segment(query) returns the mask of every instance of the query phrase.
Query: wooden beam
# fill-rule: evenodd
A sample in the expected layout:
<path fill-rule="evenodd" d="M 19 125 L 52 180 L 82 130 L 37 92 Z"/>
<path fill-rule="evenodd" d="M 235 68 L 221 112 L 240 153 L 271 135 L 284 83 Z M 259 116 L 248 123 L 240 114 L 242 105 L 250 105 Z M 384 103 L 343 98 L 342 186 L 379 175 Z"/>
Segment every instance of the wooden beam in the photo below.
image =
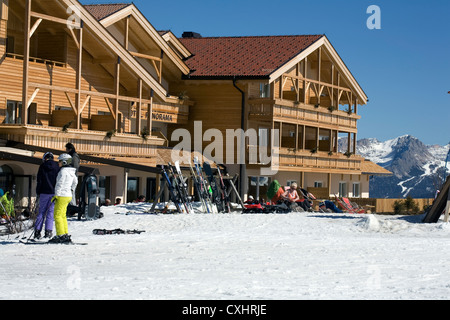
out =
<path fill-rule="evenodd" d="M 64 92 L 69 103 L 73 110 L 76 115 L 77 115 L 77 109 L 75 105 L 72 100 L 68 94 L 68 92 Z"/>
<path fill-rule="evenodd" d="M 76 45 L 77 49 L 81 48 L 80 47 L 80 44 L 77 38 L 77 36 L 76 36 L 73 28 L 68 28 L 68 29 L 71 34 L 72 38 L 74 41 Z"/>
<path fill-rule="evenodd" d="M 23 72 L 22 95 L 22 120 L 25 126 L 28 122 L 28 105 L 29 107 L 28 98 L 29 74 L 30 45 L 30 40 L 31 10 L 31 0 L 26 0 L 25 14 L 24 29 L 24 49 Z"/>
<path fill-rule="evenodd" d="M 34 24 L 30 31 L 30 35 L 28 36 L 32 37 L 34 33 L 37 29 L 43 20 L 44 19 L 38 19 Z"/>
<path fill-rule="evenodd" d="M 307 80 L 306 82 L 307 74 L 307 69 L 308 59 L 307 56 L 304 60 L 304 64 L 303 79 L 303 103 L 307 104 L 307 92 L 309 88 L 309 86 L 307 86 Z M 301 80 L 300 78 L 299 80 Z"/>
<path fill-rule="evenodd" d="M 116 118 L 115 111 L 108 99 L 108 98 L 105 97 L 104 99 L 106 104 L 112 115 L 115 120 Z"/>
<path fill-rule="evenodd" d="M 121 59 L 119 56 L 117 59 L 115 75 L 115 112 L 114 112 L 116 116 L 115 119 L 115 129 L 118 133 L 119 131 L 119 119 L 118 115 L 119 113 L 120 93 L 120 71 Z"/>
<path fill-rule="evenodd" d="M 80 109 L 80 115 L 81 115 L 84 109 L 87 105 L 91 99 L 91 96 L 87 96 L 87 97 L 84 102 Z"/>
<path fill-rule="evenodd" d="M 153 98 L 154 94 L 152 89 L 150 89 L 150 102 L 148 105 L 148 113 L 147 124 L 147 128 L 151 136 L 152 128 L 152 122 L 153 104 Z"/>
<path fill-rule="evenodd" d="M 77 89 L 70 88 L 58 86 L 41 84 L 40 83 L 30 82 L 28 86 L 48 90 L 64 92 L 71 93 L 75 93 L 73 94 L 79 93 Z M 113 99 L 117 98 L 115 94 L 105 93 L 87 90 L 81 90 L 81 94 L 85 95 L 89 95 L 97 97 L 112 99 Z M 124 101 L 133 102 L 137 103 L 140 100 L 137 98 L 119 95 L 119 100 Z M 143 104 L 144 103 L 151 103 L 151 99 L 142 99 Z"/>
<path fill-rule="evenodd" d="M 136 119 L 136 128 L 137 134 L 140 134 L 142 130 L 141 125 L 142 104 L 143 83 L 142 79 L 139 79 L 138 84 L 138 92 L 139 102 L 138 102 L 136 110 L 137 110 Z"/>
<path fill-rule="evenodd" d="M 140 53 L 129 51 L 131 52 L 129 52 L 132 56 L 137 57 L 154 61 L 160 62 L 163 60 L 160 58 L 156 57 Z"/>
<path fill-rule="evenodd" d="M 288 78 L 296 79 L 297 77 L 300 81 L 301 80 L 315 84 L 325 86 L 336 89 L 342 90 L 346 92 L 352 92 L 351 89 L 350 89 L 343 87 L 338 86 L 340 85 L 335 85 L 325 82 L 306 78 L 308 77 L 290 75 L 288 74 L 284 74 L 283 77 Z"/>
<path fill-rule="evenodd" d="M 130 15 L 126 17 L 125 22 L 124 39 L 124 46 L 127 51 L 129 48 L 129 28 L 131 15 Z"/>
<path fill-rule="evenodd" d="M 32 95 L 31 96 L 28 101 L 28 105 L 27 107 L 29 108 L 33 102 L 33 101 L 37 95 L 40 90 L 39 88 L 36 88 Z"/>
<path fill-rule="evenodd" d="M 59 18 L 44 14 L 31 11 L 31 7 L 30 9 L 30 16 L 33 17 L 40 19 L 57 23 L 67 25 L 68 21 L 67 19 Z M 75 22 L 71 24 L 72 27 L 77 29 L 80 28 L 81 24 Z"/>

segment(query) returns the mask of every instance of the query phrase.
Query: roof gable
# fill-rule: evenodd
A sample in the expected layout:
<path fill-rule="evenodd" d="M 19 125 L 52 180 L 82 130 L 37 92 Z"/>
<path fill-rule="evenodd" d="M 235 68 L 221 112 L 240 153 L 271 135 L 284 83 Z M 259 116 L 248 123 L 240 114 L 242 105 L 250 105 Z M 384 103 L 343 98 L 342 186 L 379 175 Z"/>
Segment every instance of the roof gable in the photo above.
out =
<path fill-rule="evenodd" d="M 88 11 L 106 28 L 110 27 L 123 19 L 127 17 L 133 17 L 139 27 L 143 29 L 147 36 L 151 38 L 155 43 L 183 74 L 189 74 L 189 69 L 179 56 L 170 47 L 166 39 L 163 38 L 164 33 L 157 31 L 140 10 L 132 3 L 128 4 L 120 3 L 119 4 L 87 5 L 82 6 Z"/>
<path fill-rule="evenodd" d="M 185 62 L 191 70 L 191 77 L 230 77 L 235 76 L 258 77 L 268 77 L 276 70 L 298 55 L 307 48 L 322 37 L 322 35 L 301 35 L 297 36 L 261 36 L 239 37 L 217 37 L 195 38 L 179 38 L 180 42 L 194 55 Z"/>

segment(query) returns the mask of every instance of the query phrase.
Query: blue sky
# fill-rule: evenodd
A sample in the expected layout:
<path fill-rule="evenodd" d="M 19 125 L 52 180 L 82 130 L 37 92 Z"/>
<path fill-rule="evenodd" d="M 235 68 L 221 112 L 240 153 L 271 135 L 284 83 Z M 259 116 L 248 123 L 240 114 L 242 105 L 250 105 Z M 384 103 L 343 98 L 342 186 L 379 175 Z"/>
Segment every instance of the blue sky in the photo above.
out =
<path fill-rule="evenodd" d="M 411 134 L 426 143 L 444 145 L 450 142 L 450 88 L 450 0 L 340 0 L 324 0 L 320 1 L 300 0 L 274 1 L 256 0 L 162 1 L 134 0 L 135 5 L 140 9 L 157 30 L 171 30 L 178 37 L 185 31 L 194 31 L 206 36 L 288 35 L 295 34 L 326 34 L 370 99 L 369 104 L 360 108 L 359 139 L 373 137 L 383 141 L 405 134 Z M 370 15 L 365 12 L 370 5 L 378 5 L 381 10 L 381 30 L 369 30 L 365 24 Z M 115 1 L 97 1 L 83 0 L 82 4 L 101 3 L 111 3 Z"/>

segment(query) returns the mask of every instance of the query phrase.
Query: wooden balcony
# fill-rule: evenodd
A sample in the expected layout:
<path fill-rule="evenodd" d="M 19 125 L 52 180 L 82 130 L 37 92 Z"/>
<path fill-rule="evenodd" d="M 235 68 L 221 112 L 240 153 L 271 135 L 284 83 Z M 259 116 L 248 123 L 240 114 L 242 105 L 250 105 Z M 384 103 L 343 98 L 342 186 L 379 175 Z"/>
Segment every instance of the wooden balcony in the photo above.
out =
<path fill-rule="evenodd" d="M 357 133 L 357 121 L 362 118 L 356 114 L 338 110 L 332 111 L 320 106 L 316 107 L 312 105 L 300 103 L 283 99 L 274 99 L 269 98 L 265 99 L 249 99 L 250 109 L 249 120 L 262 121 L 277 121 L 318 127 L 326 129 L 337 130 L 354 133 Z"/>
<path fill-rule="evenodd" d="M 314 153 L 308 150 L 296 150 L 285 148 L 279 148 L 278 155 L 279 155 L 278 168 L 277 168 L 276 157 L 272 157 L 272 163 L 269 164 L 273 169 L 278 169 L 278 171 L 291 172 L 309 172 L 324 173 L 347 174 L 362 174 L 362 163 L 364 162 L 364 158 L 356 155 L 352 155 L 349 157 L 340 153 L 329 154 L 331 153 L 321 151 Z M 254 163 L 247 166 L 252 169 L 267 168 L 269 165 L 257 164 Z M 247 150 L 247 159 L 250 159 L 249 148 Z"/>
<path fill-rule="evenodd" d="M 124 156 L 131 155 L 134 157 L 156 157 L 156 147 L 165 145 L 165 141 L 159 137 L 149 136 L 146 140 L 139 136 L 132 134 L 123 134 L 117 133 L 111 137 L 107 137 L 105 132 L 100 131 L 69 129 L 64 133 L 60 128 L 31 125 L 6 125 L 2 124 L 0 127 L 0 138 L 26 144 L 50 149 L 65 150 L 65 143 L 70 142 L 76 146 L 78 152 L 82 154 L 93 155 Z"/>
<path fill-rule="evenodd" d="M 297 151 L 285 148 L 280 148 L 279 155 L 279 165 L 281 171 L 321 172 L 328 173 L 351 174 L 362 174 L 362 163 L 365 159 L 356 155 L 352 155 L 349 157 L 343 154 L 339 153 L 328 154 L 330 153 L 320 151 L 313 154 L 311 151 L 305 150 Z"/>

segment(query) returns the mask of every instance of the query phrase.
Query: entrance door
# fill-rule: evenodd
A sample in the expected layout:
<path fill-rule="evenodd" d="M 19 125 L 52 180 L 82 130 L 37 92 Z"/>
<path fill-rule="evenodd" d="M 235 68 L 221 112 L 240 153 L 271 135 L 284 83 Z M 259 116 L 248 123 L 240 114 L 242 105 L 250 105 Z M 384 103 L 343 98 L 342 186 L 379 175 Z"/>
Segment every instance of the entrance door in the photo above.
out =
<path fill-rule="evenodd" d="M 128 202 L 132 202 L 136 200 L 139 196 L 139 178 L 137 177 L 130 177 L 128 178 L 127 187 L 127 200 Z"/>
<path fill-rule="evenodd" d="M 146 189 L 146 199 L 149 201 L 154 201 L 157 195 L 156 192 L 156 178 L 147 178 Z"/>

